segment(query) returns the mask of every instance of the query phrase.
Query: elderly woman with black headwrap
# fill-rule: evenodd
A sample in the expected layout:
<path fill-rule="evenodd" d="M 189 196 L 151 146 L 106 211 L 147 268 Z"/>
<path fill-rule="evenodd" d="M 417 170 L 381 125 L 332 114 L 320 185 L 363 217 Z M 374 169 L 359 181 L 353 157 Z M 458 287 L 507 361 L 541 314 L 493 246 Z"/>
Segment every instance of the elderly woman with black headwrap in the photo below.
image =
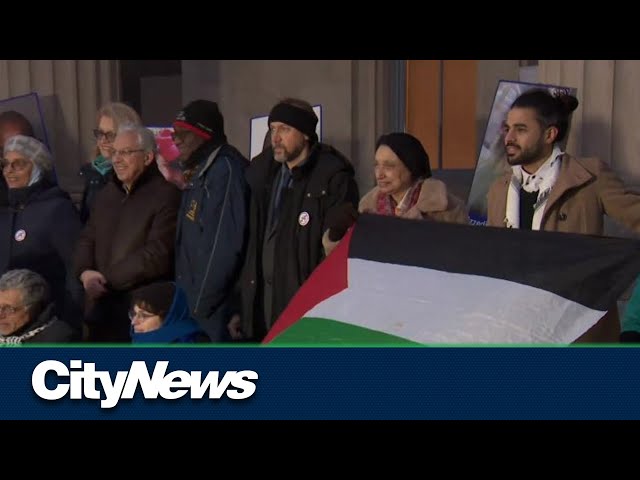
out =
<path fill-rule="evenodd" d="M 52 158 L 45 145 L 31 137 L 16 135 L 6 141 L 1 162 L 2 172 L 8 187 L 8 206 L 0 208 L 0 274 L 12 269 L 29 269 L 43 276 L 50 286 L 59 318 L 78 328 L 81 320 L 81 287 L 70 272 L 72 254 L 81 228 L 79 216 L 68 194 L 58 187 L 53 176 Z"/>
<path fill-rule="evenodd" d="M 328 254 L 343 236 L 348 228 L 354 223 L 358 213 L 368 213 L 400 217 L 409 219 L 426 220 L 466 224 L 470 220 L 463 201 L 449 193 L 446 186 L 442 181 L 432 178 L 428 155 L 420 141 L 409 133 L 397 132 L 382 135 L 376 143 L 374 172 L 377 185 L 361 198 L 357 213 L 351 206 L 346 204 L 332 212 L 333 218 L 327 223 L 333 226 L 323 236 L 323 244 Z"/>
<path fill-rule="evenodd" d="M 462 201 L 448 192 L 445 184 L 441 180 L 432 179 L 428 154 L 418 139 L 407 133 L 390 133 L 380 137 L 376 143 L 375 162 L 375 177 L 377 185 L 360 200 L 359 211 L 384 215 L 389 215 L 412 219 L 429 219 L 439 221 L 458 223 L 468 223 L 468 216 Z"/>

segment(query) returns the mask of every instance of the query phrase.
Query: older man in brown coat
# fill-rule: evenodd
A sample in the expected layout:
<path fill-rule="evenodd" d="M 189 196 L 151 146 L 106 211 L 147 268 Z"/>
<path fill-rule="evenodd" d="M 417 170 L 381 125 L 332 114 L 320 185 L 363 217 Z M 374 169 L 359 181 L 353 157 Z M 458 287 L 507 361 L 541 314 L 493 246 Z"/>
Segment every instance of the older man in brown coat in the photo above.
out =
<path fill-rule="evenodd" d="M 636 232 L 640 232 L 640 195 L 627 191 L 622 181 L 601 161 L 595 158 L 580 159 L 572 157 L 561 151 L 558 145 L 567 133 L 570 113 L 578 106 L 577 100 L 570 96 L 553 97 L 547 90 L 532 90 L 521 95 L 510 108 L 504 127 L 504 138 L 507 160 L 513 169 L 492 184 L 488 194 L 488 225 L 512 228 L 603 235 L 603 216 L 607 215 L 619 221 Z M 583 342 L 618 342 L 620 327 L 616 307 L 612 306 L 611 311 L 577 341 Z"/>
<path fill-rule="evenodd" d="M 127 314 L 129 302 L 128 293 L 136 288 L 157 281 L 173 279 L 176 223 L 181 193 L 174 185 L 166 181 L 159 171 L 155 162 L 156 145 L 153 133 L 144 127 L 127 125 L 120 128 L 114 142 L 113 164 L 115 176 L 98 194 L 87 225 L 81 234 L 75 258 L 75 271 L 83 284 L 86 293 L 94 302 L 86 318 L 89 329 L 89 342 L 130 342 L 130 322 Z"/>

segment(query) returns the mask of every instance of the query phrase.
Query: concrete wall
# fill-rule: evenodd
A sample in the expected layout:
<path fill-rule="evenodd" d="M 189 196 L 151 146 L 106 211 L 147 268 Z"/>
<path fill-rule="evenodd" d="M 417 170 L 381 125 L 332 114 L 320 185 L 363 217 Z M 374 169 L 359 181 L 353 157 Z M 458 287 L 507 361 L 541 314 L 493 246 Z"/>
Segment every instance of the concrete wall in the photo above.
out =
<path fill-rule="evenodd" d="M 477 94 L 476 114 L 477 132 L 477 152 L 480 152 L 480 146 L 483 140 L 486 126 L 490 113 L 499 80 L 505 80 L 518 81 L 520 73 L 519 60 L 479 60 L 478 65 Z"/>
<path fill-rule="evenodd" d="M 279 99 L 287 96 L 303 98 L 312 104 L 321 104 L 323 109 L 323 140 L 333 145 L 350 157 L 356 169 L 356 177 L 362 194 L 374 185 L 372 169 L 375 141 L 378 135 L 393 129 L 392 113 L 397 106 L 393 102 L 390 61 L 318 60 L 182 60 L 182 94 L 184 103 L 199 98 L 217 100 L 225 117 L 225 129 L 230 142 L 248 157 L 250 146 L 250 118 L 266 114 Z M 478 71 L 476 116 L 478 151 L 481 143 L 498 81 L 502 79 L 515 80 L 519 78 L 519 60 L 480 60 L 478 64 Z M 444 174 L 455 192 L 465 199 L 473 176 L 473 170 Z"/>
<path fill-rule="evenodd" d="M 53 154 L 57 179 L 62 188 L 68 191 L 76 201 L 80 200 L 84 185 L 78 174 L 79 167 L 91 158 L 95 142 L 91 133 L 95 125 L 95 116 L 98 106 L 120 97 L 119 65 L 117 60 L 0 60 L 0 100 L 33 92 L 38 94 L 47 131 L 47 139 Z"/>
<path fill-rule="evenodd" d="M 476 121 L 476 155 L 478 155 L 484 137 L 486 126 L 494 99 L 497 86 L 500 80 L 518 80 L 520 72 L 519 60 L 479 60 L 477 64 Z M 474 174 L 474 169 L 467 170 L 441 170 L 436 172 L 434 176 L 444 181 L 448 186 L 452 193 L 467 202 Z"/>
<path fill-rule="evenodd" d="M 229 141 L 248 157 L 250 149 L 250 118 L 268 114 L 272 106 L 282 97 L 297 97 L 322 106 L 322 125 L 323 141 L 339 149 L 351 159 L 357 172 L 357 180 L 363 192 L 372 185 L 371 163 L 376 136 L 385 128 L 384 115 L 389 106 L 385 104 L 384 86 L 385 78 L 383 65 L 376 61 L 323 60 L 183 60 L 182 69 L 183 103 L 199 98 L 205 98 L 217 101 L 225 118 L 225 128 Z"/>
<path fill-rule="evenodd" d="M 147 126 L 170 126 L 175 118 L 176 114 L 182 108 L 182 94 L 181 75 L 171 75 L 169 76 L 147 76 L 140 79 L 141 106 L 140 113 L 144 121 Z"/>

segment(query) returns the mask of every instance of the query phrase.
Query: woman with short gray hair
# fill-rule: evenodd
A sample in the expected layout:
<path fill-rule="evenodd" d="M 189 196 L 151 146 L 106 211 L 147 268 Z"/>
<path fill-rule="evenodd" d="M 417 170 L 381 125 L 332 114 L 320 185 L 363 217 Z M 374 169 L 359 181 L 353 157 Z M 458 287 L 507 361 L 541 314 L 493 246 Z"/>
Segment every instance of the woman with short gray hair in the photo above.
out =
<path fill-rule="evenodd" d="M 42 276 L 29 270 L 23 269 L 7 271 L 0 279 L 0 345 L 12 345 L 26 343 L 61 343 L 73 341 L 73 330 L 66 324 L 56 318 L 54 305 L 51 301 L 49 286 Z"/>
<path fill-rule="evenodd" d="M 8 206 L 0 207 L 0 273 L 13 269 L 28 269 L 38 273 L 49 283 L 60 319 L 79 329 L 82 315 L 82 289 L 74 275 L 67 274 L 81 226 L 78 213 L 68 194 L 59 188 L 54 177 L 52 157 L 45 145 L 35 138 L 17 135 L 5 141 L 3 157 L 0 161 L 2 172 L 8 186 Z"/>

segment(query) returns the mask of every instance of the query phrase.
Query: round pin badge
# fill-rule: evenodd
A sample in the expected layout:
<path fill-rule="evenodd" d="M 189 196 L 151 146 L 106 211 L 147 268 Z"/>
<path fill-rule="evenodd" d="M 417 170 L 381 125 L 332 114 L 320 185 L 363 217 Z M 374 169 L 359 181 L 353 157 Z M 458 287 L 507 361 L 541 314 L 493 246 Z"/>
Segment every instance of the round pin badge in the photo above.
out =
<path fill-rule="evenodd" d="M 303 212 L 301 213 L 300 213 L 298 221 L 301 226 L 305 226 L 309 223 L 310 217 L 308 213 L 307 212 Z"/>
<path fill-rule="evenodd" d="M 26 231 L 22 229 L 21 229 L 17 231 L 16 232 L 14 236 L 15 240 L 19 242 L 23 241 L 26 237 Z"/>

